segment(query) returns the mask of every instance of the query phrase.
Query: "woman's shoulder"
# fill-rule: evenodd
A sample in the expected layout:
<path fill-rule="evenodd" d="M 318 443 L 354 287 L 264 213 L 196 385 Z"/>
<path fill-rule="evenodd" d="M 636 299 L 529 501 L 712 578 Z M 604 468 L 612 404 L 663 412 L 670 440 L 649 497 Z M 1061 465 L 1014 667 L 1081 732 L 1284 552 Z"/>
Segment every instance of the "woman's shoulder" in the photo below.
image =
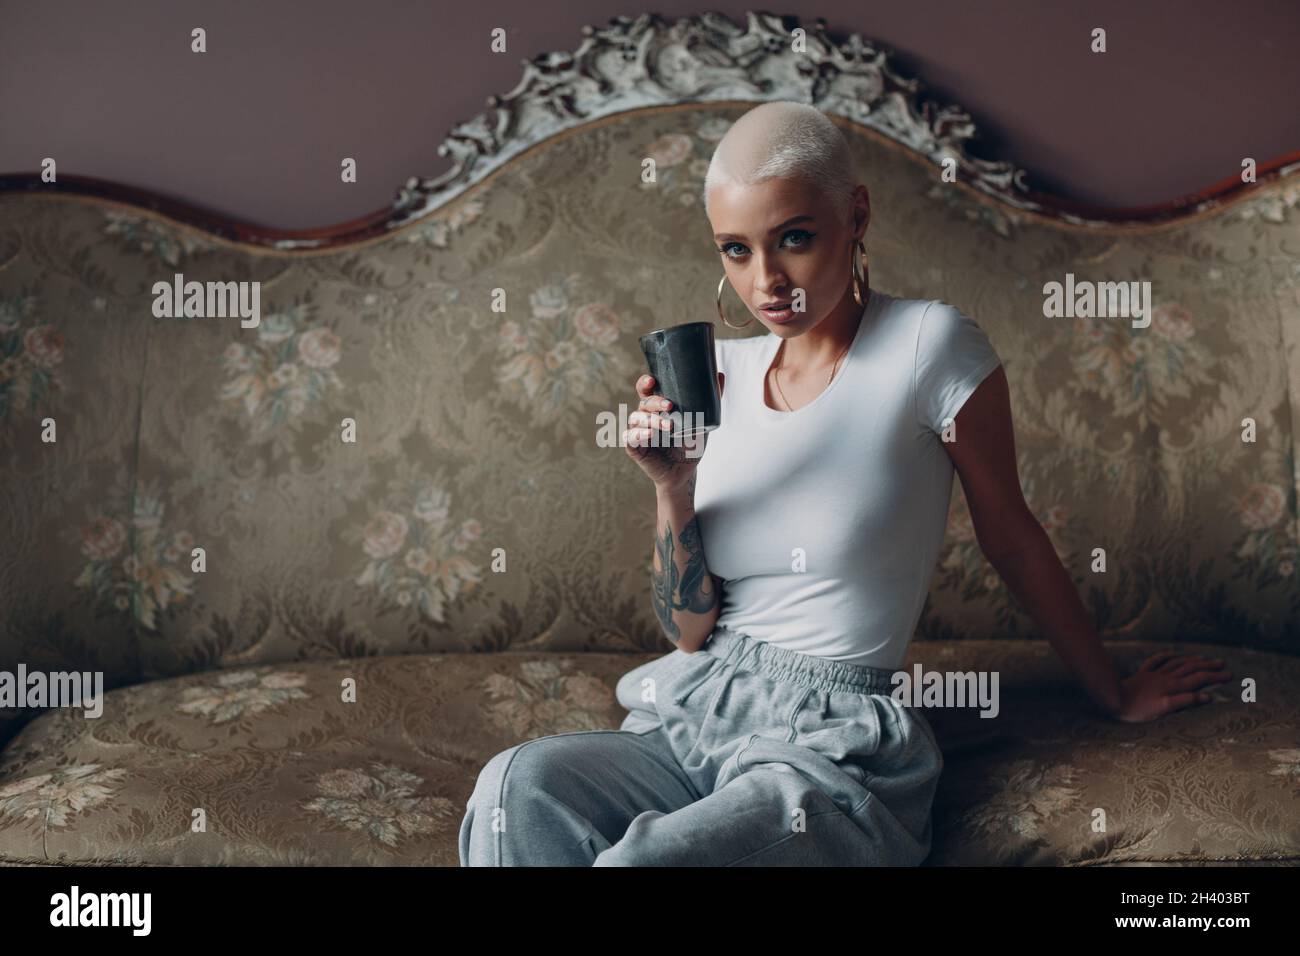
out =
<path fill-rule="evenodd" d="M 882 294 L 883 304 L 882 308 L 892 319 L 905 318 L 918 323 L 925 314 L 931 307 L 941 304 L 941 300 L 930 298 L 911 298 L 899 297 L 888 294 Z M 873 295 L 877 294 L 880 290 L 873 290 Z"/>
<path fill-rule="evenodd" d="M 979 326 L 976 321 L 959 308 L 940 298 L 902 298 L 888 297 L 885 303 L 888 313 L 889 323 L 901 329 L 906 329 L 921 349 L 926 348 L 926 343 L 947 338 L 956 333 L 964 326 Z"/>

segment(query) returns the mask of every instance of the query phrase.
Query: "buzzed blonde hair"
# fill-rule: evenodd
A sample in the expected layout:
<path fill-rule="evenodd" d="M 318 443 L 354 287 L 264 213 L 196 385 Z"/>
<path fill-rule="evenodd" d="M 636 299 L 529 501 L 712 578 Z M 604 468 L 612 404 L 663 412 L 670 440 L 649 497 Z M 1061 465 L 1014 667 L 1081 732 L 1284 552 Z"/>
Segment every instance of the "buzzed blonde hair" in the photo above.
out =
<path fill-rule="evenodd" d="M 851 199 L 857 183 L 848 142 L 842 132 L 822 111 L 810 105 L 787 101 L 775 101 L 762 104 L 748 111 L 733 123 L 714 151 L 704 182 L 703 199 L 707 215 L 709 211 L 708 193 L 715 186 L 726 184 L 755 184 L 775 178 L 795 177 L 803 180 L 826 196 L 839 212 L 842 223 L 847 224 L 851 215 Z"/>

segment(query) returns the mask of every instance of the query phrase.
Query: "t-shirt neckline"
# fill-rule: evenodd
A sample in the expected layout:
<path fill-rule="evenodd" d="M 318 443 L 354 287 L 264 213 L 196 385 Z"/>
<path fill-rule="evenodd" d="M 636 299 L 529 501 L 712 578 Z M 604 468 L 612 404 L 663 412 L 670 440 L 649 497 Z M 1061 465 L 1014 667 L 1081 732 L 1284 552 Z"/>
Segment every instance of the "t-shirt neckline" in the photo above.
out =
<path fill-rule="evenodd" d="M 813 408 L 825 399 L 845 376 L 854 361 L 858 343 L 863 336 L 868 323 L 873 321 L 878 311 L 878 301 L 884 293 L 871 288 L 866 308 L 841 366 L 831 381 L 811 402 L 792 411 L 781 411 L 769 407 L 765 400 L 766 376 L 783 339 L 769 331 L 768 335 L 771 340 L 761 352 L 760 370 L 764 373 L 758 384 L 758 411 L 765 420 L 776 421 L 792 419 Z"/>

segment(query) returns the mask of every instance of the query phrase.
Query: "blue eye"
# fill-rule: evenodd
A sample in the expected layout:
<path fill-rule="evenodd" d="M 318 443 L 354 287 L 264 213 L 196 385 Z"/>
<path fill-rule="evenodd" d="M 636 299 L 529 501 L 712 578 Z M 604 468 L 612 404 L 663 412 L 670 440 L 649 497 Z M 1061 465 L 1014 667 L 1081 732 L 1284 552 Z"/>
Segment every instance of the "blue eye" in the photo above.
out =
<path fill-rule="evenodd" d="M 793 236 L 800 236 L 804 238 L 796 245 L 787 248 L 803 248 L 807 246 L 810 239 L 816 234 L 800 229 L 793 229 L 786 232 L 782 238 L 782 242 Z M 728 252 L 732 245 L 744 250 L 743 244 L 735 242 L 728 242 L 721 246 L 718 251 L 727 258 L 738 259 L 744 257 L 741 254 L 733 255 Z"/>

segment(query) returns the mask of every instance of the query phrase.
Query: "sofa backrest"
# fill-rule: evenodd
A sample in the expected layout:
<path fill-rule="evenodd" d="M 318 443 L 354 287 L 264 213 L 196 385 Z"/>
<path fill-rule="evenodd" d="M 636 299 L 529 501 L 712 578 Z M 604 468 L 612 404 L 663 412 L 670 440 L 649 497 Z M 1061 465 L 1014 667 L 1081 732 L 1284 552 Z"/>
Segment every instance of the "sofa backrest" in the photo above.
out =
<path fill-rule="evenodd" d="M 635 407 L 640 332 L 712 316 L 720 266 L 698 196 L 715 141 L 749 105 L 697 103 L 594 122 L 520 156 L 434 212 L 375 241 L 322 252 L 280 252 L 221 240 L 145 210 L 84 196 L 0 195 L 0 622 L 0 665 L 103 670 L 109 686 L 200 669 L 314 657 L 454 651 L 666 649 L 648 598 L 655 497 L 623 448 L 602 446 L 598 415 Z M 1300 215 L 1296 175 L 1241 200 L 1155 227 L 1109 227 L 1048 221 L 942 182 L 909 152 L 854 124 L 845 125 L 874 214 L 866 239 L 872 286 L 904 298 L 942 299 L 977 319 L 997 347 L 1010 382 L 1024 497 L 1048 532 L 1104 637 L 1205 641 L 1298 650 L 1296 421 L 1300 411 Z M 958 480 L 946 540 L 916 640 L 1041 636 L 980 553 Z M 1044 285 L 1072 281 L 1150 281 L 1155 310 L 1146 329 L 1123 318 L 1045 318 Z M 154 285 L 184 282 L 260 282 L 260 325 L 246 329 L 238 317 L 156 317 Z M 645 156 L 656 158 L 657 182 L 641 183 Z M 42 441 L 44 421 L 53 420 L 57 442 Z M 193 548 L 202 547 L 206 569 L 193 570 Z M 1094 570 L 1095 548 L 1105 549 L 1105 573 Z"/>

